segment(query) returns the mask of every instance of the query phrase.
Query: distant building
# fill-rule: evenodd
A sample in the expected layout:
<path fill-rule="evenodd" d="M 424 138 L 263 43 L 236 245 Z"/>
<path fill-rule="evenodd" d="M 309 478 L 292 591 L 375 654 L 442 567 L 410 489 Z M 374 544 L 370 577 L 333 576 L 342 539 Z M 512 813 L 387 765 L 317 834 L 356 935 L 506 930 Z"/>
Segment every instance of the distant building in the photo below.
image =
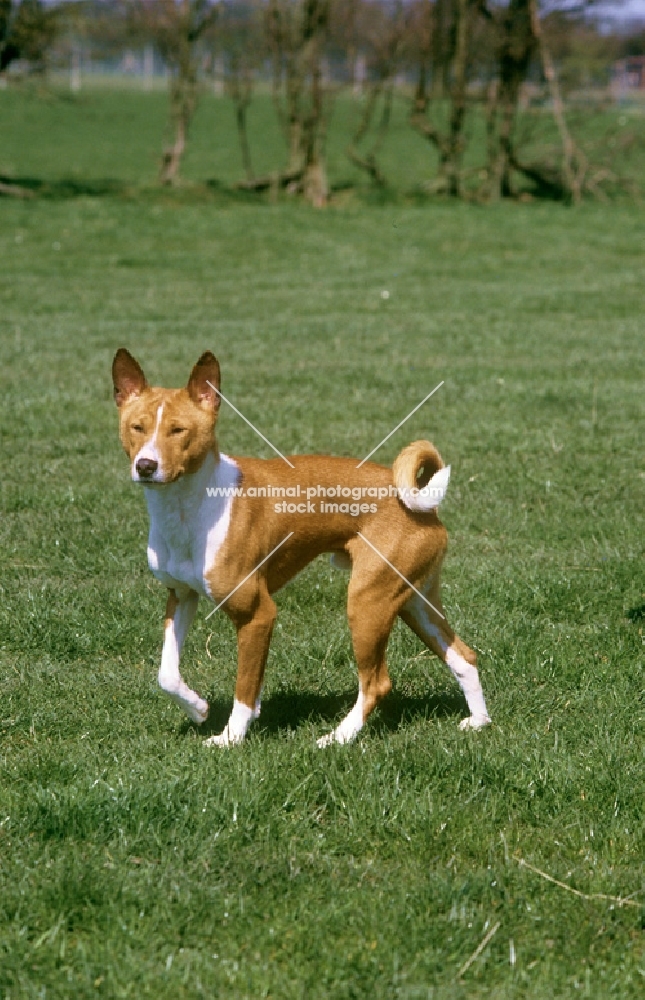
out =
<path fill-rule="evenodd" d="M 614 63 L 612 74 L 613 87 L 622 92 L 629 91 L 645 91 L 645 55 L 638 55 L 625 58 Z"/>

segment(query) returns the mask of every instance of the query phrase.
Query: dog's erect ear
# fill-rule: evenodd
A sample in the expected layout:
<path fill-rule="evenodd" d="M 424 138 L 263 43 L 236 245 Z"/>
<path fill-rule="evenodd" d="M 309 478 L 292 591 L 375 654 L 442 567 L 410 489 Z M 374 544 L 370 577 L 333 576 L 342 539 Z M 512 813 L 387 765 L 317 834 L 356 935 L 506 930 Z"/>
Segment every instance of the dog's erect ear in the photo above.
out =
<path fill-rule="evenodd" d="M 218 411 L 221 399 L 219 394 L 220 382 L 220 367 L 218 361 L 211 352 L 207 350 L 199 359 L 192 371 L 187 386 L 187 390 L 192 400 L 199 405 L 205 405 L 214 412 Z"/>
<path fill-rule="evenodd" d="M 144 374 L 139 364 L 125 348 L 120 348 L 115 355 L 112 366 L 112 372 L 115 402 L 119 408 L 132 396 L 140 395 L 148 384 Z"/>

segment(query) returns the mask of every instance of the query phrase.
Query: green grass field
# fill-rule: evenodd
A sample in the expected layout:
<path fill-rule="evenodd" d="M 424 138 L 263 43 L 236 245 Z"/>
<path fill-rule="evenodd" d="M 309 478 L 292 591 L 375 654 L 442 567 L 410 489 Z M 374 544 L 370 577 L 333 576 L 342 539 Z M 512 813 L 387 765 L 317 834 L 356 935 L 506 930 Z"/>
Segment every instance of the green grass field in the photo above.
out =
<path fill-rule="evenodd" d="M 19 182 L 51 198 L 90 195 L 119 194 L 125 198 L 158 197 L 155 187 L 163 143 L 169 140 L 167 96 L 161 91 L 145 94 L 135 90 L 87 89 L 75 95 L 63 89 L 43 91 L 32 85 L 0 92 L 0 178 Z M 425 202 L 424 185 L 436 176 L 438 159 L 433 147 L 409 127 L 409 99 L 400 93 L 394 98 L 391 125 L 377 158 L 388 185 L 383 189 L 374 188 L 367 176 L 350 162 L 345 151 L 362 115 L 363 103 L 340 95 L 334 104 L 328 132 L 327 161 L 334 206 Z M 229 187 L 242 178 L 243 169 L 231 101 L 205 94 L 198 107 L 182 166 L 183 190 L 172 194 L 174 201 L 257 202 L 255 197 L 232 192 Z M 593 114 L 578 108 L 570 114 L 571 127 L 590 159 L 590 177 L 604 164 L 641 188 L 645 169 L 645 107 L 637 103 Z M 253 169 L 258 177 L 285 167 L 285 147 L 270 97 L 260 92 L 251 103 L 247 117 Z M 557 135 L 549 111 L 536 109 L 522 116 L 518 129 L 521 159 L 528 163 L 544 158 L 546 148 L 557 145 Z M 469 171 L 468 188 L 477 183 L 477 171 L 486 164 L 486 135 L 482 114 L 476 110 L 467 115 L 464 135 L 467 143 L 464 162 Z M 625 198 L 614 182 L 602 188 L 613 198 Z M 597 148 L 600 139 L 607 141 L 603 152 Z M 369 148 L 374 133 L 370 133 L 363 148 Z M 519 187 L 531 188 L 526 182 L 516 178 Z"/>
<path fill-rule="evenodd" d="M 505 205 L 493 210 L 442 204 L 346 205 L 318 213 L 285 201 L 274 205 L 149 192 L 140 195 L 0 200 L 1 500 L 0 707 L 0 993 L 1 999 L 114 997 L 323 998 L 637 998 L 645 985 L 644 913 L 643 642 L 645 599 L 642 454 L 645 209 L 632 206 Z M 475 735 L 458 731 L 466 706 L 448 670 L 401 624 L 393 632 L 388 654 L 394 690 L 353 746 L 316 750 L 315 743 L 352 705 L 357 685 L 344 609 L 346 578 L 321 558 L 281 593 L 261 718 L 245 745 L 226 751 L 205 750 L 200 732 L 155 688 L 165 594 L 146 568 L 146 509 L 120 449 L 109 374 L 112 355 L 121 344 L 131 349 L 157 384 L 181 385 L 202 350 L 213 349 L 222 363 L 224 393 L 283 451 L 363 456 L 443 378 L 445 385 L 374 457 L 388 464 L 409 440 L 429 436 L 452 465 L 453 479 L 441 516 L 451 534 L 443 594 L 451 623 L 476 650 L 494 726 Z M 1 91 L 1 173 L 42 178 L 112 179 L 127 184 L 152 182 L 159 135 L 144 96 L 89 95 L 77 104 Z M 232 703 L 236 639 L 227 618 L 202 603 L 184 654 L 184 675 L 213 705 L 206 735 L 222 728 Z M 207 177 L 206 152 L 222 165 L 211 176 L 237 176 L 237 150 L 196 135 L 186 175 Z M 270 451 L 230 409 L 220 417 L 220 444 L 229 453 L 269 455 Z M 422 177 L 426 150 L 420 143 L 404 168 Z M 118 124 L 127 141 L 120 161 L 110 145 Z M 572 889 L 552 884 L 521 859 Z"/>

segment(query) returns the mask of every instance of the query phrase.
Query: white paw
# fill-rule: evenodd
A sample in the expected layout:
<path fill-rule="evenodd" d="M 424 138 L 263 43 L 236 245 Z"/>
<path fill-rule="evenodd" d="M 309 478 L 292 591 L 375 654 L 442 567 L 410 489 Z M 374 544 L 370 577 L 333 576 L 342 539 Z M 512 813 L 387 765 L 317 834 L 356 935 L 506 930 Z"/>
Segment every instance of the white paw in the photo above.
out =
<path fill-rule="evenodd" d="M 334 743 L 345 744 L 353 741 L 361 729 L 364 723 L 364 699 L 362 693 L 359 693 L 357 701 L 352 709 L 339 724 L 334 731 L 328 734 L 317 741 L 318 747 L 325 747 Z"/>
<path fill-rule="evenodd" d="M 491 723 L 491 719 L 487 716 L 476 716 L 474 715 L 460 721 L 459 728 L 463 731 L 474 730 L 478 730 Z"/>
<path fill-rule="evenodd" d="M 334 744 L 343 745 L 347 744 L 353 741 L 357 735 L 357 731 L 346 732 L 342 730 L 342 724 L 338 728 L 317 740 L 317 745 L 320 749 Z"/>
<path fill-rule="evenodd" d="M 195 705 L 192 705 L 184 703 L 183 706 L 184 710 L 191 720 L 197 724 L 202 724 L 207 719 L 209 712 L 209 704 L 204 700 L 200 698 Z"/>
<path fill-rule="evenodd" d="M 207 747 L 227 747 L 239 744 L 243 741 L 244 737 L 243 735 L 231 735 L 229 732 L 229 727 L 227 726 L 222 733 L 213 736 L 203 741 L 203 745 Z"/>

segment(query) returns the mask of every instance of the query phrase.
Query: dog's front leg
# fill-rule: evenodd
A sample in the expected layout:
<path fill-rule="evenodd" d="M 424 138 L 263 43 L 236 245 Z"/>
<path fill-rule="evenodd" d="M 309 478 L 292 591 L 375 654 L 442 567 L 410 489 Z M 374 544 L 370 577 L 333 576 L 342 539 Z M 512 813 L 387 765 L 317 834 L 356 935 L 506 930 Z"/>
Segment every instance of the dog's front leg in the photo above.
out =
<path fill-rule="evenodd" d="M 181 677 L 179 666 L 181 651 L 187 633 L 196 612 L 198 601 L 198 594 L 192 591 L 183 599 L 178 599 L 174 590 L 169 590 L 165 619 L 164 642 L 158 678 L 159 685 L 184 710 L 191 720 L 199 724 L 203 723 L 208 716 L 209 704 L 187 685 Z"/>
<path fill-rule="evenodd" d="M 275 604 L 266 589 L 260 587 L 250 609 L 246 604 L 247 594 L 243 595 L 244 604 L 236 604 L 226 609 L 237 629 L 238 649 L 238 670 L 233 708 L 226 726 L 222 733 L 204 741 L 207 746 L 228 746 L 243 741 L 250 723 L 260 715 L 260 696 L 266 661 L 277 611 Z"/>

